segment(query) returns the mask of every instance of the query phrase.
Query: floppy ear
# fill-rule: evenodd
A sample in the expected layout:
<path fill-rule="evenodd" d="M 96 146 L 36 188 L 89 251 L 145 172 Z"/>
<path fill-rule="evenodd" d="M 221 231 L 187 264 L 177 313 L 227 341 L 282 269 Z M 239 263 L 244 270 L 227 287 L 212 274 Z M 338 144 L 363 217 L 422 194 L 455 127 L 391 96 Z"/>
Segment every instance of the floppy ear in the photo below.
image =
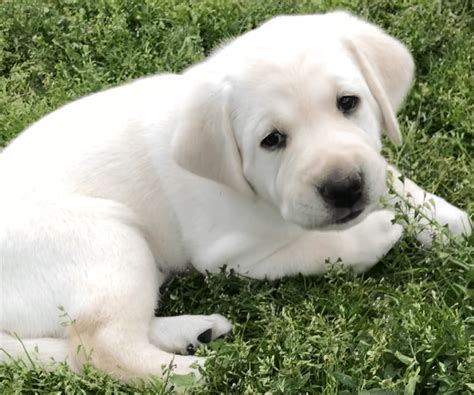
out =
<path fill-rule="evenodd" d="M 345 44 L 358 64 L 372 94 L 379 105 L 383 118 L 385 132 L 394 144 L 400 144 L 402 139 L 397 120 L 396 114 L 411 86 L 414 72 L 414 64 L 413 59 L 409 51 L 402 43 L 375 26 L 351 16 L 352 21 L 349 25 L 348 34 L 349 38 L 345 39 Z"/>
<path fill-rule="evenodd" d="M 173 137 L 172 148 L 175 161 L 183 168 L 197 175 L 226 185 L 248 196 L 254 196 L 254 192 L 244 177 L 241 157 L 232 126 L 228 109 L 229 94 L 231 89 L 230 84 L 221 84 L 205 82 L 192 87 L 185 101 L 178 126 Z"/>

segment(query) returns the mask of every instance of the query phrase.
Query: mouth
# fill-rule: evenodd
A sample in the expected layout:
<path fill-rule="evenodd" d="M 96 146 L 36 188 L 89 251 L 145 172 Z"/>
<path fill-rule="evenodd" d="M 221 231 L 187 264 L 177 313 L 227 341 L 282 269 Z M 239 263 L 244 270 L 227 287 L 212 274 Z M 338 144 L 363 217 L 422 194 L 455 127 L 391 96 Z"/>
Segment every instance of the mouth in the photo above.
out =
<path fill-rule="evenodd" d="M 358 217 L 364 210 L 363 208 L 361 209 L 353 210 L 348 214 L 340 218 L 335 221 L 336 224 L 343 224 L 348 222 Z"/>

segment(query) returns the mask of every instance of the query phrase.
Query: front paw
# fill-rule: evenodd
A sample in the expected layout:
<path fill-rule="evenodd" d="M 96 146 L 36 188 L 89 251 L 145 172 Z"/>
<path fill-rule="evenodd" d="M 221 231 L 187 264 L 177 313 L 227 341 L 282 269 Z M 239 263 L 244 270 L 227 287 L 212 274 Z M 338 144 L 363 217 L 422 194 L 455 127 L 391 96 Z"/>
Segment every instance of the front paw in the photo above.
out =
<path fill-rule="evenodd" d="M 462 235 L 469 236 L 473 230 L 467 213 L 452 205 L 445 200 L 432 194 L 424 205 L 424 211 L 425 217 L 420 219 L 419 221 L 423 228 L 417 234 L 417 238 L 425 247 L 430 248 L 435 237 L 439 237 L 446 238 L 446 234 L 443 234 L 442 229 L 444 225 L 448 230 L 451 235 L 459 236 Z"/>
<path fill-rule="evenodd" d="M 394 213 L 389 210 L 380 210 L 372 213 L 359 224 L 350 229 L 356 234 L 354 249 L 354 253 L 350 260 L 350 265 L 356 273 L 364 272 L 369 269 L 377 263 L 388 253 L 401 237 L 404 229 L 401 225 L 393 223 L 394 217 Z"/>

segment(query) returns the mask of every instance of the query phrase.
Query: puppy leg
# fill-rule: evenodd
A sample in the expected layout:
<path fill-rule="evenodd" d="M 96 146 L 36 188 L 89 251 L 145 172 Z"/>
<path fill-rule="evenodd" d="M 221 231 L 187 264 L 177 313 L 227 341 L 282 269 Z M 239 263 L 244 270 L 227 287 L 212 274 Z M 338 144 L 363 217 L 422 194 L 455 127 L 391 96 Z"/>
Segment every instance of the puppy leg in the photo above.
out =
<path fill-rule="evenodd" d="M 95 367 L 121 379 L 128 379 L 136 377 L 145 377 L 152 374 L 164 377 L 170 364 L 174 365 L 173 373 L 185 374 L 198 371 L 190 365 L 202 363 L 202 359 L 193 357 L 177 356 L 160 349 L 150 342 L 149 336 L 160 280 L 153 256 L 139 229 L 119 222 L 109 226 L 101 226 L 97 223 L 93 231 L 97 235 L 89 240 L 98 240 L 99 234 L 106 232 L 109 243 L 97 247 L 101 252 L 100 261 L 94 268 L 90 268 L 89 278 L 95 279 L 95 284 L 91 284 L 89 303 L 81 309 L 69 331 L 69 342 L 71 351 L 80 362 L 84 362 L 87 356 Z M 99 254 L 93 246 L 90 254 Z"/>
<path fill-rule="evenodd" d="M 229 320 L 218 314 L 210 315 L 186 315 L 171 317 L 158 317 L 153 320 L 150 329 L 150 341 L 161 349 L 172 353 L 176 353 L 184 355 L 193 355 L 198 347 L 202 344 L 226 335 L 231 331 L 232 325 Z"/>
<path fill-rule="evenodd" d="M 0 251 L 2 274 L 10 280 L 0 287 L 0 330 L 6 334 L 15 333 L 29 345 L 32 338 L 40 349 L 38 353 L 48 360 L 48 353 L 56 355 L 53 343 L 44 338 L 65 338 L 71 364 L 80 368 L 87 358 L 99 369 L 123 379 L 153 375 L 163 376 L 169 364 L 176 365 L 175 373 L 196 372 L 191 365 L 202 360 L 189 356 L 176 356 L 160 349 L 150 342 L 149 336 L 160 280 L 153 256 L 134 216 L 126 207 L 106 200 L 87 198 L 73 198 L 59 202 L 33 202 L 29 205 L 25 204 L 15 212 L 4 216 L 5 221 L 0 229 Z M 62 322 L 68 322 L 68 330 L 63 329 Z M 62 316 L 58 306 L 68 315 Z M 15 345 L 7 341 L 8 348 Z"/>
<path fill-rule="evenodd" d="M 273 279 L 299 274 L 307 275 L 323 273 L 326 269 L 326 264 L 328 260 L 333 263 L 340 259 L 344 265 L 350 266 L 357 272 L 365 271 L 378 262 L 392 247 L 398 240 L 402 233 L 402 226 L 392 224 L 393 214 L 390 210 L 381 210 L 371 213 L 357 225 L 342 231 L 312 231 L 304 233 L 294 240 L 285 245 L 274 246 L 264 255 L 259 260 L 251 262 L 241 262 L 228 265 L 226 269 L 233 269 L 242 275 L 258 279 L 266 278 Z"/>
<path fill-rule="evenodd" d="M 53 370 L 56 366 L 56 362 L 62 362 L 68 359 L 69 352 L 66 339 L 58 338 L 46 338 L 46 337 L 35 339 L 21 339 L 21 341 L 16 337 L 0 331 L 0 363 L 8 362 L 12 359 L 21 359 L 27 366 L 32 367 L 36 363 L 47 369 Z M 75 371 L 79 369 L 69 360 L 69 367 Z"/>
<path fill-rule="evenodd" d="M 396 197 L 390 196 L 390 203 L 394 204 L 401 199 L 405 200 L 412 206 L 407 213 L 414 219 L 416 211 L 422 214 L 416 217 L 423 229 L 417 235 L 418 240 L 427 247 L 431 247 L 433 236 L 438 233 L 438 229 L 432 223 L 433 221 L 443 226 L 447 225 L 450 232 L 455 235 L 470 235 L 472 231 L 472 226 L 470 223 L 467 213 L 452 205 L 440 197 L 426 191 L 409 179 L 400 180 L 401 174 L 395 167 L 389 166 L 388 170 L 393 174 L 393 187 L 397 196 Z"/>
<path fill-rule="evenodd" d="M 95 317 L 80 317 L 71 328 L 69 334 L 70 356 L 75 358 L 76 364 L 80 366 L 87 361 L 91 362 L 95 367 L 119 379 L 126 380 L 136 378 L 145 378 L 150 375 L 165 377 L 168 368 L 172 367 L 172 374 L 184 374 L 193 373 L 199 378 L 198 366 L 204 364 L 204 358 L 176 355 L 162 350 L 150 343 L 148 336 L 149 329 L 145 320 L 129 321 L 133 317 L 122 314 L 120 320 L 116 319 L 105 322 L 97 322 Z"/>

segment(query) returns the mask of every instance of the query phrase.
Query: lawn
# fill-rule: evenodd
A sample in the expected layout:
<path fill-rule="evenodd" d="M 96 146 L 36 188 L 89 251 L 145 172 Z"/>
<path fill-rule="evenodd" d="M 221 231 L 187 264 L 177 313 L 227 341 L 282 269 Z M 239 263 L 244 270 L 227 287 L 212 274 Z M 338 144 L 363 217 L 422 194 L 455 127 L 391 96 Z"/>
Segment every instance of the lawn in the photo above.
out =
<path fill-rule="evenodd" d="M 438 243 L 430 251 L 421 247 L 410 231 L 374 269 L 361 276 L 336 268 L 323 277 L 295 277 L 274 283 L 248 280 L 224 274 L 205 277 L 192 273 L 176 278 L 165 294 L 159 314 L 204 313 L 222 313 L 235 323 L 231 338 L 215 342 L 199 353 L 209 356 L 205 369 L 206 383 L 189 387 L 186 383 L 158 382 L 124 385 L 88 367 L 83 376 L 75 376 L 64 365 L 49 373 L 40 369 L 28 370 L 19 362 L 0 366 L 0 393 L 111 393 L 134 392 L 165 393 L 177 389 L 195 393 L 360 394 L 457 394 L 474 392 L 474 320 L 473 316 L 474 238 Z M 285 13 L 312 13 L 341 8 L 348 9 L 377 23 L 402 40 L 413 52 L 417 67 L 414 87 L 399 117 L 405 144 L 398 148 L 385 144 L 386 155 L 407 175 L 431 191 L 474 214 L 474 113 L 472 72 L 473 18 L 471 1 L 399 0 L 281 0 L 277 1 L 185 0 L 4 0 L 0 5 L 0 145 L 4 145 L 31 122 L 72 99 L 137 77 L 160 72 L 179 72 L 189 65 L 202 59 L 221 41 L 250 29 L 273 15 Z"/>

